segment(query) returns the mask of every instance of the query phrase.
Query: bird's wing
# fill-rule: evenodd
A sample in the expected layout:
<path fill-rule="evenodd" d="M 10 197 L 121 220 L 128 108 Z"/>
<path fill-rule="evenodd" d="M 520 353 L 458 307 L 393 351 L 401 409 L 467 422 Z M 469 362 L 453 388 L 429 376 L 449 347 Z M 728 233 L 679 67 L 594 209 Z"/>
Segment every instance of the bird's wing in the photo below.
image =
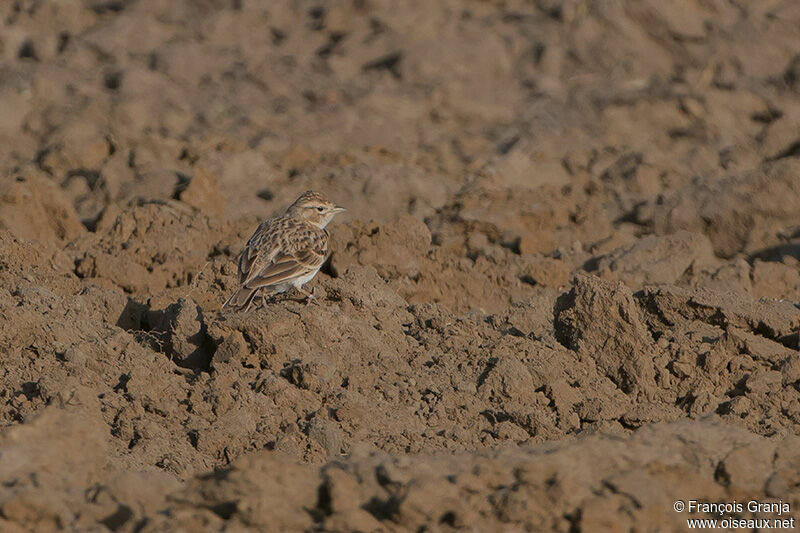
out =
<path fill-rule="evenodd" d="M 259 249 L 250 263 L 249 274 L 245 278 L 241 285 L 250 288 L 263 288 L 283 283 L 317 270 L 321 267 L 327 256 L 327 232 L 314 228 L 309 228 L 291 232 L 291 238 L 277 238 L 275 247 L 266 246 Z"/>
<path fill-rule="evenodd" d="M 281 244 L 280 239 L 276 238 L 281 232 L 286 223 L 278 218 L 272 218 L 265 221 L 260 224 L 248 241 L 245 247 L 239 256 L 238 267 L 238 280 L 241 285 L 254 274 L 254 268 L 258 268 L 258 264 L 262 264 L 271 260 L 280 250 Z"/>
<path fill-rule="evenodd" d="M 245 281 L 244 286 L 250 288 L 262 288 L 276 285 L 287 282 L 315 271 L 319 269 L 324 262 L 325 256 L 315 253 L 311 250 L 301 254 L 292 256 L 282 255 L 276 257 L 274 262 L 249 279 Z"/>

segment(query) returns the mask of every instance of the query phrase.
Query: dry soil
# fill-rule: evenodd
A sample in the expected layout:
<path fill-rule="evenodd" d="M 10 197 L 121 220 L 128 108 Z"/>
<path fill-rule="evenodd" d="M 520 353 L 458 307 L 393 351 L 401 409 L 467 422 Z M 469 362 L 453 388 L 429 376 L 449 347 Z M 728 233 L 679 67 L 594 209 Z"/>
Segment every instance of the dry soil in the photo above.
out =
<path fill-rule="evenodd" d="M 685 531 L 687 513 L 675 513 L 673 501 L 784 500 L 800 520 L 800 3 L 793 0 L 553 0 L 461 1 L 1 0 L 0 16 L 0 530 L 150 533 L 173 531 Z M 278 212 L 306 188 L 320 190 L 350 210 L 331 225 L 333 256 L 314 282 L 319 304 L 307 306 L 289 293 L 250 314 L 219 312 L 235 285 L 235 258 L 259 220 Z"/>

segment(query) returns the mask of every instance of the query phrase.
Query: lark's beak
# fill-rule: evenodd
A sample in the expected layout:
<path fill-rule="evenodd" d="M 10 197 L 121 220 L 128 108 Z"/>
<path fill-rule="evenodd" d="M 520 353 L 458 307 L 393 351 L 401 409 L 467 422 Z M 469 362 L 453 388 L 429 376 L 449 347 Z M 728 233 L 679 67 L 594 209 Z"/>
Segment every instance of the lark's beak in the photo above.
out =
<path fill-rule="evenodd" d="M 339 206 L 335 206 L 332 211 L 334 214 L 342 212 L 347 211 L 347 209 L 343 207 Z"/>

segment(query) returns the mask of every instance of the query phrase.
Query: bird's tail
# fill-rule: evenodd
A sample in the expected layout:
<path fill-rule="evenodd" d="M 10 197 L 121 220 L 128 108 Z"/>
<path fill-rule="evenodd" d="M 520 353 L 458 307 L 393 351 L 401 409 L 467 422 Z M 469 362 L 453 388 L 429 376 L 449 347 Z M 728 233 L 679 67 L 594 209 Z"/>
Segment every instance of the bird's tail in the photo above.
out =
<path fill-rule="evenodd" d="M 223 304 L 222 309 L 232 308 L 236 310 L 243 311 L 241 310 L 247 311 L 251 306 L 258 289 L 252 289 L 245 287 L 241 287 Z"/>

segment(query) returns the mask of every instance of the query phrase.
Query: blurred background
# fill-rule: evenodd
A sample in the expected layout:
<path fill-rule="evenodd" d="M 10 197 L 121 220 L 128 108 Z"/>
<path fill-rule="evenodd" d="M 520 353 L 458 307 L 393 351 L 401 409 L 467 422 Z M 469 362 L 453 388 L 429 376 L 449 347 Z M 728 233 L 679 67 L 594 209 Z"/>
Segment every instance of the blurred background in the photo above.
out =
<path fill-rule="evenodd" d="M 275 2 L 244 0 L 6 0 L 0 3 L 0 106 L 0 176 L 6 181 L 21 177 L 53 185 L 75 216 L 54 225 L 57 238 L 93 228 L 108 204 L 123 206 L 135 198 L 172 199 L 199 170 L 210 174 L 221 196 L 208 207 L 224 218 L 269 214 L 307 188 L 319 188 L 350 207 L 354 216 L 384 218 L 402 212 L 429 218 L 466 186 L 539 191 L 527 201 L 527 214 L 547 235 L 527 235 L 532 251 L 551 251 L 557 241 L 594 243 L 612 234 L 620 223 L 633 223 L 637 232 L 662 229 L 650 210 L 641 207 L 663 192 L 759 167 L 763 162 L 798 155 L 800 112 L 800 6 L 791 0 L 737 1 L 572 0 L 396 2 L 375 0 Z M 27 219 L 4 208 L 0 222 L 27 237 L 54 238 L 42 219 Z M 730 256 L 740 244 L 715 243 L 717 251 Z M 506 236 L 512 241 L 525 237 L 522 226 Z M 552 235 L 558 228 L 573 223 L 568 235 Z"/>

